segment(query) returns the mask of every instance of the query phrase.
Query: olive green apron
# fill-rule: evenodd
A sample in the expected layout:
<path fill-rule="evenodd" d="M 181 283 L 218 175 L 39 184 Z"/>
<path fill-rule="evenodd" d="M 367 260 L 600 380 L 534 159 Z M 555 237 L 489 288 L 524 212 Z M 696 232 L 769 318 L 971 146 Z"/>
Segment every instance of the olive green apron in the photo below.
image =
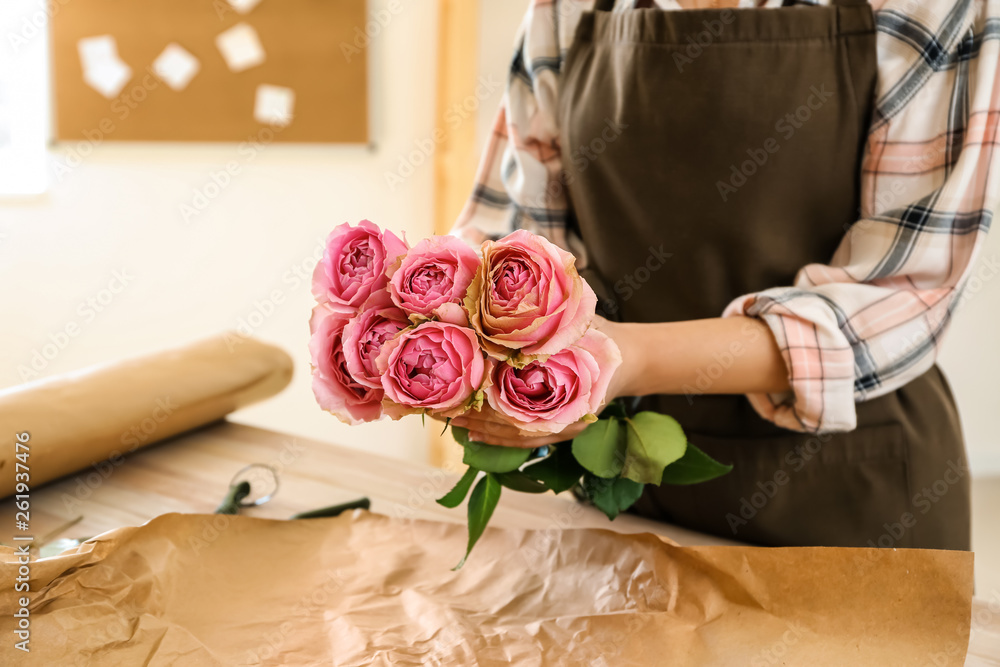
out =
<path fill-rule="evenodd" d="M 792 283 L 798 270 L 809 263 L 828 263 L 845 232 L 860 215 L 860 164 L 872 109 L 877 72 L 873 13 L 868 3 L 856 0 L 825 6 L 768 9 L 667 11 L 643 8 L 612 14 L 609 1 L 582 16 L 574 43 L 565 57 L 560 114 L 564 165 L 572 208 L 571 218 L 588 251 L 589 267 L 583 272 L 600 296 L 602 312 L 620 321 L 657 322 L 718 317 L 734 297 Z M 644 397 L 638 406 L 676 417 L 694 444 L 735 469 L 720 479 L 694 486 L 648 487 L 634 512 L 723 537 L 761 544 L 945 548 L 970 549 L 969 475 L 957 411 L 943 375 L 936 366 L 898 391 L 857 405 L 857 429 L 850 433 L 815 435 L 787 431 L 759 417 L 744 396 L 699 394 Z M 729 351 L 721 350 L 705 377 L 725 371 Z"/>

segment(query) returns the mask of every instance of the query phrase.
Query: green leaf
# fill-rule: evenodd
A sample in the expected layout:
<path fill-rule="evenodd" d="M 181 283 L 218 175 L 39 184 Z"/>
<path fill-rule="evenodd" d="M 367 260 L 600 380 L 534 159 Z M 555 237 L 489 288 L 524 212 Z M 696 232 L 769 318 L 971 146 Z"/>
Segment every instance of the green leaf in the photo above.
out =
<path fill-rule="evenodd" d="M 685 485 L 706 482 L 721 476 L 731 471 L 733 466 L 720 463 L 709 456 L 693 444 L 688 443 L 684 456 L 666 467 L 660 484 Z"/>
<path fill-rule="evenodd" d="M 625 420 L 627 433 L 627 445 L 624 463 L 621 470 L 621 476 L 639 483 L 660 484 L 666 466 L 680 459 L 684 454 L 687 444 L 687 439 L 679 423 L 671 417 L 658 413 L 645 411 Z"/>
<path fill-rule="evenodd" d="M 466 554 L 453 570 L 458 570 L 463 566 L 476 543 L 482 535 L 498 503 L 502 488 L 500 483 L 493 474 L 486 474 L 476 485 L 472 492 L 468 505 L 468 542 Z"/>
<path fill-rule="evenodd" d="M 572 441 L 572 453 L 580 464 L 587 470 L 598 477 L 611 478 L 617 477 L 621 472 L 625 456 L 626 443 L 624 431 L 620 419 L 614 417 L 607 419 L 601 419 L 591 424 Z"/>
<path fill-rule="evenodd" d="M 553 446 L 553 452 L 545 458 L 524 468 L 523 472 L 528 476 L 539 481 L 555 493 L 561 493 L 573 487 L 586 471 L 574 457 L 571 442 L 564 442 Z"/>
<path fill-rule="evenodd" d="M 441 498 L 435 501 L 445 507 L 454 508 L 461 504 L 468 493 L 479 471 L 473 467 L 470 466 L 462 477 L 450 491 Z"/>
<path fill-rule="evenodd" d="M 495 476 L 502 486 L 509 488 L 516 491 L 528 493 L 544 493 L 548 491 L 548 487 L 531 478 L 523 472 L 515 470 L 507 473 L 497 473 Z"/>
<path fill-rule="evenodd" d="M 583 489 L 595 506 L 607 515 L 609 519 L 614 520 L 620 512 L 625 511 L 638 500 L 644 490 L 644 485 L 625 478 L 607 479 L 585 474 L 583 481 Z"/>
<path fill-rule="evenodd" d="M 468 440 L 468 429 L 452 426 L 452 434 L 458 443 L 463 445 L 464 450 L 463 463 L 485 472 L 500 473 L 514 471 L 527 461 L 531 454 L 531 449 L 523 448 L 496 446 Z"/>

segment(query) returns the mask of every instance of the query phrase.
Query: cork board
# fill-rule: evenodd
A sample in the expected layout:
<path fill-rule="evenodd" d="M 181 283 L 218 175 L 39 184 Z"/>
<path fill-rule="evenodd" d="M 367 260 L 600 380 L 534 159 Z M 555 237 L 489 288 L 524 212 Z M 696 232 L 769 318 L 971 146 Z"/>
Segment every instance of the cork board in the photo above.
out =
<path fill-rule="evenodd" d="M 62 4 L 51 20 L 56 137 L 60 140 L 225 141 L 259 141 L 367 143 L 368 139 L 366 9 L 364 0 L 264 0 L 244 16 L 238 13 L 224 0 L 74 0 Z M 132 77 L 116 97 L 110 100 L 86 84 L 77 45 L 80 39 L 108 34 L 116 39 L 120 58 L 132 69 Z M 215 43 L 215 36 L 241 22 L 251 25 L 256 31 L 267 57 L 264 63 L 241 72 L 231 72 Z M 152 73 L 152 63 L 170 42 L 176 42 L 200 60 L 200 70 L 184 90 L 174 91 Z M 290 88 L 296 93 L 293 117 L 288 126 L 276 128 L 254 119 L 255 94 L 261 83 Z"/>

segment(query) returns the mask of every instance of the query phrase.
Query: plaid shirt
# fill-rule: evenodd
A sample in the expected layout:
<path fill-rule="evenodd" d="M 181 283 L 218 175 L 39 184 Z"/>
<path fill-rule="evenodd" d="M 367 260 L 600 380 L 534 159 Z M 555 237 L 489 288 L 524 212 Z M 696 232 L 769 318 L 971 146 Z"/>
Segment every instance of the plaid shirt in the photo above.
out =
<path fill-rule="evenodd" d="M 871 0 L 876 18 L 879 77 L 874 114 L 862 166 L 862 218 L 849 229 L 829 263 L 803 266 L 791 286 L 779 286 L 735 299 L 721 316 L 746 315 L 762 319 L 773 332 L 787 366 L 792 390 L 785 394 L 754 394 L 747 396 L 760 415 L 787 429 L 819 432 L 852 430 L 856 425 L 855 403 L 890 393 L 930 369 L 987 233 L 1000 190 L 995 148 L 1000 110 L 1000 0 Z M 576 253 L 585 264 L 586 249 L 565 227 L 568 203 L 563 195 L 556 108 L 560 88 L 559 69 L 581 13 L 593 8 L 594 0 L 533 0 L 522 25 L 504 99 L 478 173 L 475 189 L 453 232 L 474 243 L 525 227 Z M 661 9 L 681 10 L 674 0 L 655 0 Z M 630 11 L 635 0 L 617 0 L 616 11 Z M 780 0 L 766 0 L 765 7 L 781 6 Z"/>

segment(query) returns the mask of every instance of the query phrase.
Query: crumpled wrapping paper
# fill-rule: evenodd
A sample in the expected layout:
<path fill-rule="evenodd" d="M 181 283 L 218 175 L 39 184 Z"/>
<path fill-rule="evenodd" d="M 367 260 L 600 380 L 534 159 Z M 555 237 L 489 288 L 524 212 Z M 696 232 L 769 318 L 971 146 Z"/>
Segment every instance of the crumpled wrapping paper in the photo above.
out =
<path fill-rule="evenodd" d="M 0 499 L 15 492 L 14 464 L 17 452 L 14 445 L 15 434 L 29 432 L 31 484 L 33 488 L 106 459 L 117 460 L 136 449 L 217 420 L 235 410 L 278 393 L 291 382 L 293 365 L 290 356 L 282 350 L 232 331 L 200 341 L 138 357 L 107 363 L 0 391 L 0 472 Z"/>
<path fill-rule="evenodd" d="M 223 516 L 166 514 L 142 526 L 112 530 L 60 555 L 31 563 L 31 654 L 15 654 L 9 632 L 0 649 L 3 664 L 74 665 L 509 665 L 698 665 L 962 665 L 968 644 L 973 554 L 964 552 L 824 548 L 678 547 L 650 534 L 625 535 L 603 530 L 539 531 L 488 529 L 462 571 L 450 571 L 463 552 L 467 532 L 462 524 L 399 520 L 359 511 L 333 519 L 282 521 Z M 2 553 L 0 618 L 11 619 L 15 565 L 9 548 Z"/>

